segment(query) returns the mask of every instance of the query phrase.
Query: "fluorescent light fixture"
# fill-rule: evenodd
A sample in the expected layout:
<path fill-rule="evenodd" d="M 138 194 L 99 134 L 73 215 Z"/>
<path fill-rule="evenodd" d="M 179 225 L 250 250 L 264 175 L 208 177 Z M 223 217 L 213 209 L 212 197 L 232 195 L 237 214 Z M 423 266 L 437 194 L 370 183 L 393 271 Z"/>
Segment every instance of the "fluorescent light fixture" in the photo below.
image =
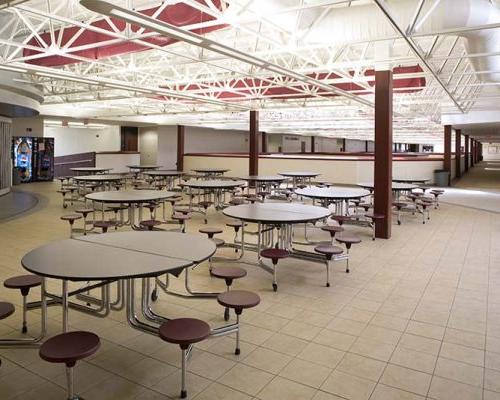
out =
<path fill-rule="evenodd" d="M 258 66 L 262 66 L 266 64 L 266 61 L 250 55 L 246 55 L 246 54 L 240 51 L 218 44 L 214 43 L 210 43 L 207 48 L 209 49 L 236 59 Z"/>
<path fill-rule="evenodd" d="M 0 70 L 10 71 L 15 72 L 23 73 L 27 73 L 28 71 L 25 69 L 12 66 L 4 65 L 0 65 Z"/>

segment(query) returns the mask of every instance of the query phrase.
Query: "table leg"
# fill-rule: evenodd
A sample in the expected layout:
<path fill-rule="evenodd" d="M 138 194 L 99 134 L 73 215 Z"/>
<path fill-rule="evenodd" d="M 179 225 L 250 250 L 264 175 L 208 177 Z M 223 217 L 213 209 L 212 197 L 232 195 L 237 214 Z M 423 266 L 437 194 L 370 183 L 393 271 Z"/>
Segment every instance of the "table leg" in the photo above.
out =
<path fill-rule="evenodd" d="M 69 309 L 68 304 L 68 281 L 63 279 L 62 284 L 62 314 L 63 332 L 67 332 L 68 330 L 68 313 Z"/>

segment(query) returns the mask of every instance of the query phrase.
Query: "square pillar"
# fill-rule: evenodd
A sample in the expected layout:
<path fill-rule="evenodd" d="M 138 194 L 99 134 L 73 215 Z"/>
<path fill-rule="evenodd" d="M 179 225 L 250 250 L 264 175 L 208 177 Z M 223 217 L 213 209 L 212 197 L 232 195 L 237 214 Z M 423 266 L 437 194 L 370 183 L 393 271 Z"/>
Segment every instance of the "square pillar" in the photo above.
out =
<path fill-rule="evenodd" d="M 443 169 L 447 171 L 451 174 L 451 131 L 452 129 L 451 125 L 445 125 L 444 128 L 444 152 L 443 165 Z"/>
<path fill-rule="evenodd" d="M 375 71 L 375 140 L 374 163 L 374 211 L 375 213 L 384 215 L 384 220 L 377 221 L 375 233 L 376 238 L 391 238 L 392 212 L 392 148 L 393 114 L 393 79 L 391 70 Z"/>
<path fill-rule="evenodd" d="M 263 153 L 267 153 L 268 151 L 267 146 L 268 148 L 267 136 L 266 132 L 261 132 L 261 152 Z"/>
<path fill-rule="evenodd" d="M 470 151 L 471 155 L 470 160 L 470 167 L 473 167 L 475 163 L 475 142 L 471 137 L 470 142 Z"/>
<path fill-rule="evenodd" d="M 259 130 L 258 111 L 253 110 L 250 111 L 249 132 L 249 175 L 258 175 L 258 161 L 259 153 L 258 142 Z"/>
<path fill-rule="evenodd" d="M 184 155 L 185 135 L 185 127 L 181 125 L 177 125 L 177 161 L 176 165 L 177 167 L 177 171 L 183 171 L 183 159 Z"/>
<path fill-rule="evenodd" d="M 311 136 L 311 153 L 315 153 L 316 152 L 315 147 L 315 136 Z"/>
<path fill-rule="evenodd" d="M 469 169 L 469 153 L 470 155 L 469 148 L 469 137 L 468 135 L 464 135 L 464 150 L 465 154 L 464 163 L 465 171 L 466 173 Z"/>
<path fill-rule="evenodd" d="M 455 130 L 455 154 L 456 160 L 455 158 L 456 172 L 456 178 L 460 178 L 461 176 L 461 131 L 462 130 L 459 129 Z"/>

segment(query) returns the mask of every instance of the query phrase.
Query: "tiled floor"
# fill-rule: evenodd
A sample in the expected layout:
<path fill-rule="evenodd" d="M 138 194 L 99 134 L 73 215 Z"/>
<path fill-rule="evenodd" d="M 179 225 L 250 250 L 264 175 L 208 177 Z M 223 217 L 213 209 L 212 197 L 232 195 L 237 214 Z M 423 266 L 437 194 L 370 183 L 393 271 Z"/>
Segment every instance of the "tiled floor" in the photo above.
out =
<path fill-rule="evenodd" d="M 280 261 L 278 293 L 272 293 L 269 275 L 256 267 L 246 266 L 249 275 L 234 286 L 258 291 L 263 301 L 257 308 L 243 312 L 242 355 L 234 356 L 234 337 L 221 337 L 205 341 L 196 346 L 189 364 L 188 384 L 191 399 L 327 400 L 350 399 L 355 400 L 432 399 L 441 400 L 500 400 L 500 285 L 500 214 L 443 204 L 440 210 L 431 212 L 431 221 L 424 226 L 419 218 L 407 216 L 401 226 L 393 225 L 393 239 L 372 241 L 368 229 L 350 228 L 362 234 L 363 243 L 353 248 L 350 274 L 345 274 L 343 263 L 335 263 L 332 288 L 324 287 L 324 267 L 295 260 Z M 165 399 L 178 397 L 180 378 L 180 355 L 177 347 L 132 329 L 125 324 L 123 314 L 115 312 L 107 319 L 98 319 L 72 311 L 70 315 L 70 328 L 92 330 L 102 338 L 103 346 L 97 354 L 87 361 L 79 363 L 75 374 L 78 392 L 89 400 Z M 68 228 L 58 217 L 65 212 L 55 191 L 57 184 L 45 183 L 22 187 L 47 198 L 37 210 L 24 217 L 0 223 L 0 280 L 21 272 L 20 259 L 28 250 L 52 240 L 66 237 Z M 40 360 L 35 349 L 0 349 L 3 364 L 0 368 L 0 399 L 64 399 L 65 374 L 62 366 L 48 364 Z M 221 307 L 213 300 L 182 300 L 162 294 L 154 307 L 168 316 L 191 316 L 201 318 L 215 326 L 223 324 Z M 21 296 L 0 286 L 0 299 L 16 303 L 17 313 L 0 324 L 0 337 L 18 335 Z M 223 288 L 221 283 L 207 277 L 207 264 L 195 269 L 193 284 L 199 287 Z M 59 306 L 49 309 L 50 334 L 58 333 L 61 327 Z M 188 231 L 196 233 L 203 220 L 196 216 L 188 225 Z M 29 312 L 30 330 L 36 332 L 38 312 Z M 222 222 L 224 217 L 211 213 L 209 225 Z M 227 227 L 223 239 L 232 240 L 232 234 Z M 50 282 L 50 289 L 59 290 L 58 282 Z M 327 239 L 321 231 L 314 236 Z M 233 251 L 223 250 L 230 257 Z"/>

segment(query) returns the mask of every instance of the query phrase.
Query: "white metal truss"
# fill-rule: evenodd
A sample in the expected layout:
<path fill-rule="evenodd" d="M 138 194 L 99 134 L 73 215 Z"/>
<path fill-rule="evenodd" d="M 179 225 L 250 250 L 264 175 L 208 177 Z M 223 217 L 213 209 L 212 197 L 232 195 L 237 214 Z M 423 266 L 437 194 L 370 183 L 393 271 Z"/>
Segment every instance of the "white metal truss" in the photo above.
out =
<path fill-rule="evenodd" d="M 260 116 L 273 113 L 274 118 L 261 122 L 269 132 L 334 135 L 341 137 L 371 137 L 373 133 L 373 116 L 370 108 L 349 97 L 354 96 L 367 104 L 374 101 L 373 68 L 380 60 L 375 53 L 375 43 L 381 38 L 373 38 L 368 41 L 337 44 L 309 44 L 307 31 L 298 38 L 293 30 L 279 24 L 270 13 L 257 14 L 251 4 L 257 0 L 225 0 L 221 9 L 211 0 L 182 0 L 184 4 L 210 15 L 214 19 L 183 26 L 187 30 L 224 26 L 204 35 L 212 40 L 326 85 L 350 86 L 347 97 L 285 74 L 273 71 L 184 42 L 159 46 L 159 33 L 142 29 L 120 29 L 115 19 L 91 12 L 80 5 L 77 0 L 33 0 L 0 11 L 0 70 L 11 68 L 24 72 L 20 82 L 37 84 L 46 99 L 41 111 L 46 115 L 146 122 L 203 124 L 214 127 L 247 128 L 239 112 L 252 109 L 265 110 Z M 465 30 L 499 28 L 491 25 L 422 34 L 417 27 L 433 12 L 433 6 L 423 15 L 423 0 L 416 1 L 413 22 L 392 38 L 392 53 L 387 61 L 393 68 L 422 66 L 423 70 L 416 69 L 394 74 L 395 135 L 402 139 L 420 133 L 425 140 L 434 140 L 441 135 L 440 118 L 442 112 L 455 112 L 458 105 L 465 113 L 479 106 L 484 88 L 495 87 L 497 83 L 484 81 L 483 76 L 500 71 L 479 71 L 472 68 L 471 59 L 500 55 L 492 53 L 469 54 L 458 34 Z M 370 3 L 366 0 L 296 0 L 280 13 L 301 12 L 317 8 L 321 9 L 320 20 L 333 9 Z M 118 6 L 139 10 L 158 7 L 152 19 L 175 1 L 116 0 Z M 105 47 L 128 44 L 143 46 L 141 50 L 103 57 L 89 56 Z M 81 39 L 88 32 L 107 36 L 99 42 L 82 43 Z M 56 57 L 62 57 L 72 62 L 50 65 Z M 231 9 L 231 20 L 227 16 L 227 9 Z M 292 122 L 290 111 L 296 115 Z"/>

